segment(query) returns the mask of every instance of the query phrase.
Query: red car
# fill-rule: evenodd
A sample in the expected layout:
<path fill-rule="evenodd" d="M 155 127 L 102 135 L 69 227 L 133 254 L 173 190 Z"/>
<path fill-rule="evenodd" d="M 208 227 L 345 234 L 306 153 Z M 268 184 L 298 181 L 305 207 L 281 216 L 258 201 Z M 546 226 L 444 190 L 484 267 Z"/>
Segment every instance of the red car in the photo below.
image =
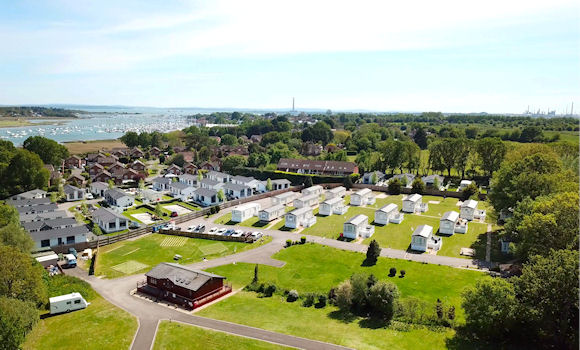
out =
<path fill-rule="evenodd" d="M 177 217 L 178 215 L 178 213 L 174 211 L 170 214 L 170 217 Z"/>

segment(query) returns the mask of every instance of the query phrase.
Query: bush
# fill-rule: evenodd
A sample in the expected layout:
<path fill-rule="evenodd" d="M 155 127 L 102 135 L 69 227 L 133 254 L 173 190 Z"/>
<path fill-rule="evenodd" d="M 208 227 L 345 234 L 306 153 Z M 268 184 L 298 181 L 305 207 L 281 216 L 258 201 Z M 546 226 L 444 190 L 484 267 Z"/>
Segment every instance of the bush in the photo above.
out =
<path fill-rule="evenodd" d="M 306 242 L 306 237 L 304 236 L 303 235 L 300 239 L 300 244 L 305 244 Z"/>
<path fill-rule="evenodd" d="M 397 271 L 397 270 L 395 267 L 391 267 L 389 271 L 389 277 L 394 277 L 396 275 Z"/>
<path fill-rule="evenodd" d="M 401 193 L 402 184 L 401 183 L 398 179 L 392 179 L 392 180 L 388 182 L 388 193 L 392 195 L 397 195 Z"/>
<path fill-rule="evenodd" d="M 271 297 L 276 291 L 277 290 L 277 286 L 276 285 L 272 283 L 268 283 L 268 284 L 264 286 L 263 294 L 267 297 Z"/>
<path fill-rule="evenodd" d="M 314 305 L 316 295 L 313 293 L 307 293 L 304 298 L 302 305 L 305 307 L 309 307 L 313 305 Z"/>
<path fill-rule="evenodd" d="M 375 265 L 380 255 L 381 249 L 377 241 L 373 239 L 370 243 L 366 254 L 365 265 Z"/>
<path fill-rule="evenodd" d="M 319 294 L 318 297 L 318 301 L 316 305 L 314 306 L 317 308 L 323 308 L 326 306 L 327 302 L 327 296 L 323 294 Z"/>
<path fill-rule="evenodd" d="M 412 193 L 423 194 L 425 190 L 425 185 L 421 179 L 422 178 L 416 177 L 412 184 L 412 189 L 411 191 Z"/>
<path fill-rule="evenodd" d="M 406 272 L 405 270 L 400 270 L 400 276 L 401 278 L 405 276 Z"/>
<path fill-rule="evenodd" d="M 98 253 L 94 253 L 91 259 L 91 261 L 88 273 L 90 275 L 94 275 L 94 270 L 96 262 L 97 254 Z"/>
<path fill-rule="evenodd" d="M 292 290 L 288 293 L 286 301 L 291 302 L 292 302 L 296 301 L 299 297 L 299 295 L 297 291 L 296 290 Z"/>
<path fill-rule="evenodd" d="M 289 240 L 286 240 L 286 245 L 284 246 L 289 247 L 293 245 L 293 241 L 291 239 L 287 239 Z"/>

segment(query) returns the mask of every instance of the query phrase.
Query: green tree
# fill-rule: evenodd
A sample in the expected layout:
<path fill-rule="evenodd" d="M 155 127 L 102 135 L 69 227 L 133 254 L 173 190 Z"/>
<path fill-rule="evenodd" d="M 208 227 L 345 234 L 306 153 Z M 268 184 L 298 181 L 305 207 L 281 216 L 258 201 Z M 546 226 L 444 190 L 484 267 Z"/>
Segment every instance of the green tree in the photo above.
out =
<path fill-rule="evenodd" d="M 488 176 L 492 176 L 495 171 L 499 169 L 505 156 L 507 152 L 507 148 L 505 144 L 501 139 L 497 138 L 484 138 L 477 141 L 475 145 L 475 149 L 481 161 L 481 166 Z"/>
<path fill-rule="evenodd" d="M 462 138 L 458 138 L 451 142 L 455 151 L 455 162 L 454 166 L 461 175 L 462 178 L 465 178 L 465 172 L 467 168 L 471 152 L 472 154 L 472 142 L 468 139 Z"/>
<path fill-rule="evenodd" d="M 163 213 L 162 207 L 160 203 L 157 203 L 155 207 L 155 209 L 154 213 L 156 217 L 161 218 Z"/>
<path fill-rule="evenodd" d="M 183 154 L 179 153 L 175 154 L 166 162 L 169 164 L 174 164 L 180 167 L 183 167 L 185 164 L 185 159 Z"/>
<path fill-rule="evenodd" d="M 350 278 L 350 283 L 352 287 L 352 304 L 354 309 L 359 313 L 363 313 L 367 310 L 368 304 L 368 288 L 367 286 L 368 276 L 362 273 L 354 273 Z"/>
<path fill-rule="evenodd" d="M 468 139 L 476 139 L 478 135 L 478 128 L 476 127 L 469 127 L 465 129 L 465 134 Z"/>
<path fill-rule="evenodd" d="M 254 270 L 254 276 L 252 282 L 252 284 L 256 284 L 259 280 L 258 271 L 258 264 L 256 264 Z"/>
<path fill-rule="evenodd" d="M 238 168 L 243 167 L 247 165 L 247 161 L 246 158 L 240 155 L 232 155 L 223 159 L 222 165 L 222 169 L 227 172 L 228 172 L 236 168 Z"/>
<path fill-rule="evenodd" d="M 384 169 L 391 169 L 391 174 L 394 174 L 394 171 L 403 167 L 403 165 L 405 154 L 405 145 L 401 141 L 393 140 L 388 140 L 381 144 L 381 155 L 384 165 Z"/>
<path fill-rule="evenodd" d="M 24 253 L 28 253 L 33 248 L 34 244 L 29 233 L 21 227 L 19 220 L 18 212 L 11 206 L 4 204 L 0 204 L 0 245 L 4 245 L 13 247 Z"/>
<path fill-rule="evenodd" d="M 402 186 L 400 181 L 396 178 L 392 179 L 388 182 L 388 190 L 389 194 L 396 195 L 400 194 L 401 192 Z"/>
<path fill-rule="evenodd" d="M 346 189 L 351 189 L 353 185 L 352 178 L 350 176 L 346 176 L 343 181 L 343 184 Z"/>
<path fill-rule="evenodd" d="M 455 148 L 457 142 L 453 139 L 443 139 L 433 142 L 429 147 L 429 162 L 431 166 L 432 170 L 436 171 L 447 170 L 448 176 L 451 176 L 451 169 L 456 165 L 457 161 L 458 154 Z"/>
<path fill-rule="evenodd" d="M 15 154 L 6 168 L 2 172 L 0 179 L 0 196 L 11 195 L 24 192 L 38 188 L 43 189 L 47 187 L 49 176 L 48 170 L 44 168 L 44 164 L 38 155 L 23 149 L 17 149 Z"/>
<path fill-rule="evenodd" d="M 272 184 L 272 182 L 270 178 L 268 178 L 266 184 L 266 189 L 267 191 L 271 191 L 273 187 Z"/>
<path fill-rule="evenodd" d="M 139 144 L 139 136 L 136 132 L 130 131 L 124 134 L 124 135 L 120 137 L 121 142 L 122 142 L 128 147 L 137 147 Z"/>
<path fill-rule="evenodd" d="M 64 146 L 51 139 L 46 138 L 41 136 L 31 136 L 25 140 L 23 144 L 23 148 L 31 152 L 36 153 L 45 164 L 51 164 L 56 166 L 60 166 L 63 160 L 69 156 L 68 149 Z"/>
<path fill-rule="evenodd" d="M 375 265 L 381 252 L 381 249 L 377 241 L 373 239 L 370 243 L 367 250 L 366 255 L 365 263 L 368 265 Z"/>
<path fill-rule="evenodd" d="M 353 297 L 353 293 L 352 286 L 350 280 L 346 280 L 339 285 L 336 290 L 336 303 L 339 308 L 343 311 L 350 311 L 353 303 L 352 301 Z"/>
<path fill-rule="evenodd" d="M 99 236 L 103 234 L 103 233 L 98 224 L 94 224 L 92 229 L 92 233 L 97 236 Z"/>
<path fill-rule="evenodd" d="M 312 177 L 310 176 L 305 176 L 304 181 L 304 187 L 307 188 L 311 187 L 313 186 Z"/>
<path fill-rule="evenodd" d="M 394 313 L 400 294 L 396 284 L 389 282 L 378 282 L 369 288 L 368 295 L 368 302 L 373 315 L 386 321 L 390 321 L 393 317 Z"/>
<path fill-rule="evenodd" d="M 26 336 L 32 329 L 38 320 L 38 312 L 35 307 L 34 303 L 6 297 L 0 297 L 0 350 L 7 350 L 20 349 L 21 345 L 24 341 Z"/>
<path fill-rule="evenodd" d="M 415 130 L 415 134 L 413 138 L 414 142 L 422 149 L 427 149 L 428 145 L 427 140 L 427 134 L 425 130 L 421 127 L 420 127 Z"/>
<path fill-rule="evenodd" d="M 151 145 L 151 134 L 150 134 L 146 132 L 141 132 L 138 137 L 138 145 L 144 148 L 149 148 Z"/>
<path fill-rule="evenodd" d="M 417 177 L 413 180 L 411 192 L 414 193 L 423 194 L 425 190 L 425 185 L 421 179 L 420 177 Z"/>
<path fill-rule="evenodd" d="M 218 200 L 221 202 L 225 201 L 225 195 L 223 189 L 219 189 L 217 193 Z"/>
<path fill-rule="evenodd" d="M 237 139 L 234 135 L 230 134 L 226 134 L 221 137 L 221 144 L 224 145 L 233 146 L 237 145 Z"/>
<path fill-rule="evenodd" d="M 303 142 L 310 141 L 315 143 L 320 142 L 325 145 L 331 141 L 333 137 L 332 131 L 329 125 L 324 122 L 319 121 L 315 124 L 304 129 L 302 133 L 302 138 Z"/>
<path fill-rule="evenodd" d="M 26 253 L 21 252 L 15 248 L 7 246 L 0 246 L 0 295 L 25 301 L 29 301 L 39 305 L 45 303 L 46 293 L 46 287 L 42 279 L 43 273 L 43 268 Z"/>
<path fill-rule="evenodd" d="M 466 200 L 479 193 L 479 190 L 477 186 L 473 181 L 472 183 L 465 188 L 463 190 L 462 195 L 462 199 L 465 200 Z"/>

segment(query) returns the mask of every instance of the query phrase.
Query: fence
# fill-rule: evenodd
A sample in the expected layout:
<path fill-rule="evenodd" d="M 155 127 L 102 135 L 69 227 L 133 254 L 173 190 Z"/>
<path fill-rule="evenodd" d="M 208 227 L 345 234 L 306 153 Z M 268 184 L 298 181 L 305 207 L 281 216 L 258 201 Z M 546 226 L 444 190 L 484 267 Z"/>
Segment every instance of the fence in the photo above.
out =
<path fill-rule="evenodd" d="M 162 234 L 166 234 L 171 235 L 182 236 L 192 238 L 199 238 L 211 240 L 222 241 L 238 242 L 249 243 L 253 243 L 254 239 L 250 236 L 251 237 L 237 237 L 218 235 L 210 234 L 195 232 L 191 232 L 179 230 L 164 230 L 159 232 Z"/>

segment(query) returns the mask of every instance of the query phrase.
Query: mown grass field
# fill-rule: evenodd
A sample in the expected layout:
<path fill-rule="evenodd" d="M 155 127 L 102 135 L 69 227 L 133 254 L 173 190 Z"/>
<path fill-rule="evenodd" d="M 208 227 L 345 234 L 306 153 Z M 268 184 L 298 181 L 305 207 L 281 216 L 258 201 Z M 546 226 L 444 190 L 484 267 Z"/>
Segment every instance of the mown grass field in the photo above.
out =
<path fill-rule="evenodd" d="M 259 282 L 275 282 L 278 288 L 288 290 L 295 289 L 301 294 L 308 292 L 327 293 L 330 288 L 349 278 L 354 272 L 373 273 L 379 280 L 390 281 L 397 285 L 401 293 L 401 298 L 416 297 L 429 303 L 435 303 L 438 297 L 447 305 L 454 305 L 457 310 L 457 321 L 463 323 L 464 316 L 460 306 L 462 289 L 475 284 L 478 279 L 487 278 L 482 272 L 457 269 L 445 266 L 432 265 L 394 259 L 380 258 L 376 266 L 362 266 L 364 254 L 344 251 L 316 244 L 306 244 L 286 248 L 272 257 L 287 262 L 282 268 L 259 265 Z M 358 349 L 446 349 L 446 341 L 455 334 L 449 329 L 434 331 L 421 326 L 405 325 L 395 322 L 388 327 L 374 325 L 366 320 L 353 316 L 346 317 L 333 306 L 318 309 L 302 307 L 300 302 L 287 303 L 282 295 L 275 295 L 270 298 L 260 298 L 254 293 L 242 291 L 199 312 L 199 315 L 248 325 L 273 331 L 329 342 Z M 249 283 L 253 277 L 254 265 L 238 263 L 209 269 L 209 271 L 226 276 L 236 289 Z M 387 276 L 391 267 L 406 271 L 405 278 Z"/>
<path fill-rule="evenodd" d="M 71 154 L 78 154 L 96 152 L 104 149 L 106 150 L 110 150 L 113 148 L 120 148 L 127 147 L 121 141 L 117 140 L 98 140 L 94 141 L 89 141 L 67 142 L 63 143 L 67 148 Z"/>
<path fill-rule="evenodd" d="M 151 234 L 133 241 L 123 241 L 99 249 L 97 260 L 95 274 L 109 278 L 114 278 L 137 273 L 143 273 L 159 263 L 164 262 L 174 262 L 173 258 L 176 253 L 183 257 L 178 263 L 189 264 L 200 261 L 204 258 L 210 259 L 228 255 L 257 247 L 270 241 L 271 237 L 266 237 L 257 242 L 252 244 L 237 242 L 225 242 L 158 234 Z"/>
<path fill-rule="evenodd" d="M 228 349 L 251 350 L 273 350 L 292 349 L 290 348 L 257 340 L 233 335 L 201 328 L 176 322 L 162 321 L 159 325 L 153 349 L 156 350 L 172 350 L 176 349 L 191 350 L 219 350 Z"/>
<path fill-rule="evenodd" d="M 109 303 L 82 281 L 75 283 L 68 278 L 64 281 L 65 285 L 58 289 L 58 293 L 49 295 L 52 296 L 67 294 L 73 292 L 80 292 L 87 301 L 91 303 L 86 309 L 52 316 L 40 320 L 36 326 L 27 337 L 22 349 L 29 350 L 92 349 L 96 350 L 107 349 L 128 349 L 132 341 L 138 326 L 137 320 L 133 316 Z M 78 287 L 80 282 L 82 286 Z"/>

